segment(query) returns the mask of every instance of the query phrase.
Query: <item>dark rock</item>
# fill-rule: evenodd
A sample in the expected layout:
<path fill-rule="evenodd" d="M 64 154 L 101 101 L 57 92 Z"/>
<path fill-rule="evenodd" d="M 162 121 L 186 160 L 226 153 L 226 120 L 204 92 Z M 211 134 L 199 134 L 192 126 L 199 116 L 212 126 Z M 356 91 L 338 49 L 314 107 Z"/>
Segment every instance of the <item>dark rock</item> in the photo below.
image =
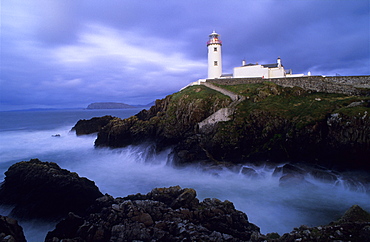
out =
<path fill-rule="evenodd" d="M 0 241 L 5 242 L 26 242 L 22 227 L 18 225 L 18 223 L 16 220 L 9 217 L 3 216 L 0 215 Z"/>
<path fill-rule="evenodd" d="M 277 167 L 274 169 L 273 176 L 277 176 L 292 175 L 302 175 L 306 172 L 304 170 L 294 165 L 290 164 L 285 164 L 285 165 Z"/>
<path fill-rule="evenodd" d="M 324 181 L 331 182 L 335 182 L 337 180 L 337 176 L 329 171 L 324 170 L 320 170 L 316 169 L 311 171 L 308 173 L 314 177 L 315 178 Z"/>
<path fill-rule="evenodd" d="M 178 186 L 166 188 L 157 188 L 145 195 L 141 194 L 131 195 L 124 198 L 113 198 L 109 195 L 99 198 L 90 210 L 90 214 L 83 217 L 83 221 L 78 217 L 72 214 L 62 222 L 58 224 L 55 230 L 48 233 L 45 241 L 131 241 L 137 240 L 147 241 L 258 241 L 260 237 L 259 228 L 253 224 L 249 223 L 246 215 L 235 209 L 233 204 L 227 200 L 223 202 L 217 199 L 206 199 L 200 203 L 197 198 L 195 190 L 187 188 L 182 189 Z"/>
<path fill-rule="evenodd" d="M 2 204 L 15 206 L 11 213 L 13 217 L 22 218 L 30 218 L 57 219 L 67 215 L 69 211 L 77 214 L 81 214 L 99 197 L 103 195 L 95 185 L 95 183 L 85 178 L 80 178 L 77 174 L 61 168 L 55 163 L 49 162 L 42 162 L 37 159 L 33 159 L 27 162 L 25 161 L 14 164 L 5 172 L 5 178 L 0 190 L 0 203 Z"/>
<path fill-rule="evenodd" d="M 304 225 L 294 229 L 292 232 L 284 234 L 280 237 L 272 241 L 280 241 L 284 242 L 289 241 L 353 241 L 370 242 L 370 214 L 358 206 L 354 205 L 346 212 L 340 220 L 333 222 L 328 225 L 313 227 L 304 226 Z"/>
<path fill-rule="evenodd" d="M 285 164 L 282 168 L 282 173 L 283 175 L 290 174 L 302 174 L 306 173 L 300 168 L 291 164 Z"/>
<path fill-rule="evenodd" d="M 89 120 L 84 120 L 86 119 L 79 120 L 76 124 L 71 130 L 76 132 L 76 135 L 84 135 L 88 134 L 97 133 L 98 132 L 112 120 L 115 118 L 111 116 L 106 115 L 108 116 L 99 117 L 95 117 Z"/>
<path fill-rule="evenodd" d="M 350 209 L 348 209 L 345 213 L 336 223 L 359 222 L 370 222 L 370 213 L 367 212 L 357 205 L 353 205 Z"/>
<path fill-rule="evenodd" d="M 76 228 L 77 228 L 83 224 L 84 220 L 80 217 L 72 213 L 69 213 L 67 218 L 59 222 L 56 226 L 55 232 L 53 233 L 49 232 L 51 233 L 53 237 L 68 237 L 72 236 L 77 232 Z"/>
<path fill-rule="evenodd" d="M 282 176 L 279 180 L 279 185 L 283 187 L 298 186 L 311 186 L 313 187 L 314 185 L 306 180 L 303 175 L 299 174 L 289 174 Z"/>
<path fill-rule="evenodd" d="M 258 177 L 258 174 L 253 168 L 243 167 L 241 171 L 242 174 L 247 176 L 250 177 Z"/>

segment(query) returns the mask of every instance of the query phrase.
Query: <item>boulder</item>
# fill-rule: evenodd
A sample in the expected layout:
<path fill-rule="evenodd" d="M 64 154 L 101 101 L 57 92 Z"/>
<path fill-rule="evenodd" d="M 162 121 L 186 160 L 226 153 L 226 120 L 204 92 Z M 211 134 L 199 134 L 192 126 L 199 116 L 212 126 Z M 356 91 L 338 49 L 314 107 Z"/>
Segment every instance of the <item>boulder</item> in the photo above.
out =
<path fill-rule="evenodd" d="M 277 175 L 281 173 L 282 175 L 286 175 L 290 174 L 294 175 L 298 174 L 302 174 L 306 173 L 300 168 L 294 165 L 290 164 L 285 164 L 284 166 L 280 167 L 276 167 L 273 173 L 273 175 Z"/>
<path fill-rule="evenodd" d="M 49 162 L 43 162 L 37 159 L 31 159 L 33 160 L 20 162 L 13 165 L 5 172 L 5 178 L 0 189 L 0 204 L 15 206 L 10 215 L 19 218 L 31 218 L 54 219 L 58 219 L 65 216 L 70 212 L 81 214 L 94 202 L 96 198 L 103 196 L 93 181 L 91 181 L 86 178 L 81 178 L 77 174 L 61 168 L 55 163 Z"/>
<path fill-rule="evenodd" d="M 0 241 L 5 242 L 26 242 L 26 241 L 22 228 L 15 219 L 9 217 L 3 216 L 0 215 Z"/>
<path fill-rule="evenodd" d="M 337 176 L 331 172 L 326 170 L 314 169 L 316 170 L 312 170 L 308 173 L 311 175 L 315 178 L 325 182 L 333 182 L 337 181 Z"/>
<path fill-rule="evenodd" d="M 108 195 L 100 198 L 89 208 L 90 213 L 82 218 L 72 214 L 57 225 L 55 230 L 48 233 L 45 241 L 133 241 L 137 240 L 144 241 L 238 241 L 256 241 L 260 236 L 260 231 L 258 227 L 248 222 L 247 215 L 235 209 L 234 205 L 228 201 L 223 202 L 217 199 L 206 199 L 200 203 L 196 196 L 196 191 L 193 189 L 176 186 L 167 188 L 156 188 L 145 195 L 141 194 L 131 195 L 124 198 L 114 198 Z"/>
<path fill-rule="evenodd" d="M 84 135 L 88 134 L 97 133 L 98 132 L 112 120 L 116 118 L 108 115 L 105 116 L 101 117 L 95 117 L 88 120 L 83 119 L 78 121 L 75 125 L 71 130 L 76 132 L 76 135 Z"/>
<path fill-rule="evenodd" d="M 252 168 L 247 167 L 243 167 L 241 171 L 242 174 L 248 177 L 250 177 L 255 178 L 259 176 L 257 172 Z"/>

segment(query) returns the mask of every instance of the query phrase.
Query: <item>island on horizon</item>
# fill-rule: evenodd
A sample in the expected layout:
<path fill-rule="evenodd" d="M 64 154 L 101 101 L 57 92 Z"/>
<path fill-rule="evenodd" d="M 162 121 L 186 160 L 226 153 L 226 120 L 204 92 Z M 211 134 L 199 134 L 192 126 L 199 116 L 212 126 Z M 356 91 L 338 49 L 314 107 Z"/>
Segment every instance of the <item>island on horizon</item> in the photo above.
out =
<path fill-rule="evenodd" d="M 149 107 L 153 105 L 155 103 L 153 102 L 146 105 L 131 105 L 123 103 L 113 102 L 96 102 L 88 105 L 86 109 L 127 109 L 134 108 Z"/>

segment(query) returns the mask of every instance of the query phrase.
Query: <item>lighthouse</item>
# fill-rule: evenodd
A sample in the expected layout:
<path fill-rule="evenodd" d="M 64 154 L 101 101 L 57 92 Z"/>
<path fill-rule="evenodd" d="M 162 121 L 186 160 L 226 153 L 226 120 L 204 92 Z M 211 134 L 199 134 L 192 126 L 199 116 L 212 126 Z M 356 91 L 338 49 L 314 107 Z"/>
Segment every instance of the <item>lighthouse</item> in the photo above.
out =
<path fill-rule="evenodd" d="M 221 49 L 222 43 L 219 39 L 219 34 L 217 34 L 214 30 L 209 36 L 209 41 L 207 42 L 208 52 L 208 79 L 220 78 L 222 74 L 222 68 Z"/>

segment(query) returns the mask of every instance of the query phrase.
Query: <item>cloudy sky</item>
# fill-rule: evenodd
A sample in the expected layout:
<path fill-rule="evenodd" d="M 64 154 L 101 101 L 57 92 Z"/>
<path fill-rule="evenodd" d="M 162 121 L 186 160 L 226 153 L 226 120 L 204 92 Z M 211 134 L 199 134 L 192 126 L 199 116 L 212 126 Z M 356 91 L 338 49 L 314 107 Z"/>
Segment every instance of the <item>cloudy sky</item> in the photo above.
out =
<path fill-rule="evenodd" d="M 267 64 L 275 62 L 279 55 L 285 68 L 292 69 L 294 73 L 306 73 L 310 70 L 313 75 L 370 75 L 370 69 L 370 0 L 364 0 L 215 0 L 211 1 L 189 0 L 184 1 L 166 0 L 35 0 L 31 1 L 17 0 L 1 0 L 1 62 L 0 85 L 0 110 L 43 108 L 85 107 L 91 102 L 122 102 L 130 104 L 145 104 L 177 91 L 182 87 L 207 75 L 207 51 L 206 42 L 210 33 L 215 30 L 221 35 L 223 56 L 223 73 L 232 73 L 233 67 L 239 66 L 243 58 L 249 63 Z"/>

